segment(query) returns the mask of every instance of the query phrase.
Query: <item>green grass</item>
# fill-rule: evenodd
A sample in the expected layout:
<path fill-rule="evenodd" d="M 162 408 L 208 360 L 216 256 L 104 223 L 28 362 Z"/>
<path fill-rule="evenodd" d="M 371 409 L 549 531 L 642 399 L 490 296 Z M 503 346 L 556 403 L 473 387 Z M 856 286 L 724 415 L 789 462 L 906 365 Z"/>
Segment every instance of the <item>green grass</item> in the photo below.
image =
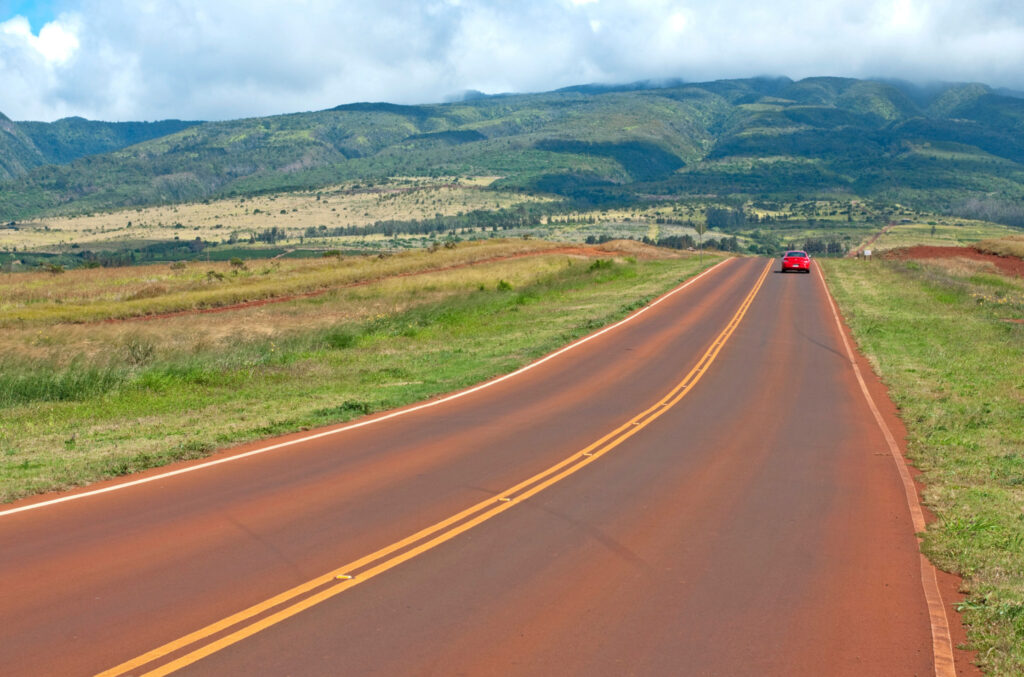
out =
<path fill-rule="evenodd" d="M 971 648 L 977 650 L 984 669 L 992 675 L 1024 675 L 1024 405 L 1024 325 L 1005 321 L 1024 317 L 1024 281 L 926 263 L 824 261 L 831 287 L 859 344 L 890 389 L 908 429 L 908 454 L 923 474 L 925 501 L 939 519 L 927 529 L 923 550 L 941 568 L 964 575 L 969 597 L 962 606 Z"/>
<path fill-rule="evenodd" d="M 149 333 L 113 334 L 100 359 L 41 357 L 29 361 L 13 353 L 0 358 L 0 500 L 8 501 L 37 492 L 70 487 L 183 459 L 200 457 L 215 449 L 263 437 L 334 423 L 456 390 L 512 370 L 631 311 L 701 269 L 696 257 L 639 261 L 631 259 L 576 260 L 527 258 L 494 266 L 376 284 L 332 296 L 295 301 L 295 317 L 324 314 L 331 305 L 372 309 L 328 326 L 298 322 L 298 329 L 186 349 L 168 349 Z M 222 316 L 198 316 L 195 321 L 225 322 Z M 706 256 L 705 267 L 718 259 Z"/>

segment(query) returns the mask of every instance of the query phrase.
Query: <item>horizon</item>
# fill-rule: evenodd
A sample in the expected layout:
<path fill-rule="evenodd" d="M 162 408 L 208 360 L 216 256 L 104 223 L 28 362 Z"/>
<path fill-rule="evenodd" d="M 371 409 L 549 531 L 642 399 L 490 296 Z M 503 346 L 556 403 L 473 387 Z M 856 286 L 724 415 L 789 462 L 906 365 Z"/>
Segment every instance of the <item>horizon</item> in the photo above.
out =
<path fill-rule="evenodd" d="M 629 82 L 591 82 L 568 85 L 554 89 L 522 92 L 482 92 L 478 90 L 466 90 L 445 97 L 441 100 L 405 103 L 383 100 L 367 100 L 347 101 L 315 110 L 283 110 L 260 115 L 244 115 L 233 118 L 207 119 L 191 119 L 175 117 L 159 117 L 129 120 L 107 120 L 72 114 L 49 120 L 16 119 L 0 108 L 0 115 L 5 115 L 14 122 L 39 123 L 50 123 L 71 119 L 82 119 L 90 122 L 121 123 L 176 121 L 201 123 L 214 122 L 227 122 L 247 119 L 283 116 L 326 111 L 347 106 L 366 104 L 413 106 L 440 106 L 491 98 L 541 95 L 582 89 L 617 91 L 633 91 L 667 89 L 692 86 L 696 87 L 717 82 L 763 80 L 784 80 L 795 83 L 811 80 L 838 79 L 880 83 L 903 88 L 915 88 L 924 93 L 949 87 L 977 85 L 985 87 L 997 94 L 1024 99 L 1024 91 L 1002 88 L 983 82 L 959 81 L 940 81 L 918 82 L 895 78 L 869 77 L 857 78 L 833 75 L 813 75 L 797 79 L 784 75 L 762 75 L 695 81 L 687 81 L 677 78 L 646 79 Z"/>
<path fill-rule="evenodd" d="M 371 6 L 349 0 L 308 0 L 300 5 L 223 0 L 212 5 L 195 0 L 157 0 L 143 5 L 125 0 L 11 0 L 0 3 L 0 109 L 13 120 L 50 121 L 71 116 L 110 121 L 167 119 L 225 120 L 328 108 L 353 102 L 440 103 L 469 89 L 489 93 L 539 93 L 587 83 L 610 84 L 677 78 L 693 83 L 749 77 L 751 73 L 783 73 L 796 81 L 820 73 L 860 79 L 894 79 L 912 82 L 979 82 L 996 89 L 1024 90 L 1024 9 L 998 0 L 980 0 L 966 8 L 950 0 L 836 0 L 807 7 L 796 0 L 786 0 L 770 8 L 752 7 L 742 0 L 530 0 L 510 6 L 497 0 L 439 0 L 426 4 L 404 0 L 384 0 Z"/>

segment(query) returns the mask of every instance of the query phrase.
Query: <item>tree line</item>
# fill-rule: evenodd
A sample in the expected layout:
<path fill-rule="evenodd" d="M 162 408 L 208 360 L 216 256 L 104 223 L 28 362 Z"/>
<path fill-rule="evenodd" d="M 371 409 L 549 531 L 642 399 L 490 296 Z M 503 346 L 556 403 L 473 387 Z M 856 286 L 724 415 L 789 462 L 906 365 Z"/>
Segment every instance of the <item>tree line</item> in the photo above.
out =
<path fill-rule="evenodd" d="M 990 198 L 973 198 L 968 200 L 951 210 L 955 216 L 992 222 L 1017 227 L 1024 227 L 1024 200 L 1013 201 Z"/>

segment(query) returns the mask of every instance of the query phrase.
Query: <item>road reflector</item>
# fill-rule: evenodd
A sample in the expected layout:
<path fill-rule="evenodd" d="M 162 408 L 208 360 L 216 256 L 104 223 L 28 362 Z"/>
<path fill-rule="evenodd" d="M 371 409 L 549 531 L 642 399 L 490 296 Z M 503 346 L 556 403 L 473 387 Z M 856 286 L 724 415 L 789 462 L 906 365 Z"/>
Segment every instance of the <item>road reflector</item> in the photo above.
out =
<path fill-rule="evenodd" d="M 340 574 L 335 577 L 338 580 L 349 580 L 353 579 L 353 575 L 344 574 Z"/>
<path fill-rule="evenodd" d="M 502 497 L 497 500 L 504 502 L 508 502 L 512 501 L 512 499 L 508 497 Z"/>

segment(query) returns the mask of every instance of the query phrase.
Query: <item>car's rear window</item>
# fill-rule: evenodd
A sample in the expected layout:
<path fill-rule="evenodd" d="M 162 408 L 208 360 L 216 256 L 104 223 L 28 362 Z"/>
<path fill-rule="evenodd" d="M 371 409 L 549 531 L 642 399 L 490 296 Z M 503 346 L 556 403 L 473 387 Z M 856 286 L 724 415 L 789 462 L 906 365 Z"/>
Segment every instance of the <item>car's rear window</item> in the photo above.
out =
<path fill-rule="evenodd" d="M 790 251 L 785 253 L 785 257 L 799 257 L 803 258 L 808 256 L 806 253 L 802 251 Z"/>

